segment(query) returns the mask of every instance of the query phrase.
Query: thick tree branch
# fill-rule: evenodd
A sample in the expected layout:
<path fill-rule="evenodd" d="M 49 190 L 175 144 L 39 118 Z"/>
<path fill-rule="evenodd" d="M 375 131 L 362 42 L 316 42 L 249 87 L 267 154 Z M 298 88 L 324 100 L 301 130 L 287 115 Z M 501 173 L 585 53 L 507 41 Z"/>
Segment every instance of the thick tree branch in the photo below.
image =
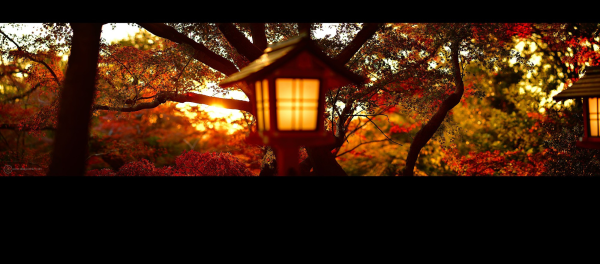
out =
<path fill-rule="evenodd" d="M 313 166 L 313 171 L 312 175 L 335 176 L 347 176 L 347 174 L 335 159 L 335 155 L 331 153 L 331 146 L 318 146 L 308 147 L 307 145 L 306 149 L 309 159 Z"/>
<path fill-rule="evenodd" d="M 345 152 L 339 153 L 335 156 L 338 157 L 339 157 L 354 150 L 359 147 L 366 144 L 381 142 L 388 141 L 388 139 L 380 139 L 382 140 L 377 140 L 365 142 L 362 142 L 356 146 L 349 150 L 343 151 Z"/>
<path fill-rule="evenodd" d="M 193 57 L 199 61 L 216 70 L 226 75 L 230 75 L 238 71 L 235 65 L 230 61 L 215 53 L 204 46 L 204 45 L 193 40 L 169 26 L 161 23 L 137 23 L 141 26 L 153 34 L 160 37 L 165 38 L 180 44 L 184 43 L 189 45 L 195 49 Z"/>
<path fill-rule="evenodd" d="M 188 94 L 178 95 L 171 99 L 171 101 L 180 102 L 180 103 L 191 102 L 195 103 L 208 105 L 221 107 L 221 108 L 241 110 L 250 113 L 251 111 L 251 106 L 249 101 L 238 100 L 234 99 L 219 98 L 200 94 L 190 93 L 186 93 Z"/>
<path fill-rule="evenodd" d="M 254 46 L 255 46 L 262 51 L 263 51 L 267 48 L 268 44 L 266 36 L 265 27 L 265 23 L 251 23 L 250 26 L 252 37 L 253 42 Z"/>
<path fill-rule="evenodd" d="M 298 23 L 298 27 L 299 33 L 303 33 L 304 32 L 308 34 L 310 34 L 312 25 L 311 23 Z"/>
<path fill-rule="evenodd" d="M 112 107 L 101 105 L 96 105 L 92 108 L 95 110 L 102 110 L 126 112 L 132 112 L 154 108 L 168 101 L 183 103 L 189 102 L 214 106 L 216 106 L 227 109 L 235 109 L 250 112 L 251 108 L 250 102 L 241 100 L 220 98 L 199 94 L 189 93 L 178 95 L 164 93 L 156 96 L 155 100 L 151 102 L 142 103 L 129 107 L 120 108 L 118 107 Z"/>
<path fill-rule="evenodd" d="M 250 42 L 251 41 L 245 37 L 232 23 L 220 23 L 218 26 L 220 30 L 227 40 L 236 50 L 240 54 L 246 57 L 249 61 L 253 61 L 259 58 L 263 53 L 263 51 Z"/>
<path fill-rule="evenodd" d="M 343 65 L 349 62 L 354 55 L 363 45 L 366 42 L 372 37 L 381 26 L 381 23 L 365 23 L 362 28 L 357 34 L 355 38 L 343 49 L 341 53 L 337 55 L 334 59 L 339 63 Z"/>
<path fill-rule="evenodd" d="M 427 123 L 417 132 L 411 145 L 409 151 L 406 161 L 406 166 L 403 171 L 404 176 L 414 176 L 414 168 L 419 155 L 420 151 L 433 136 L 434 134 L 440 126 L 448 112 L 457 105 L 460 101 L 464 92 L 464 86 L 461 75 L 458 54 L 460 39 L 452 42 L 451 47 L 451 60 L 453 67 L 453 72 L 455 84 L 455 91 L 444 100 L 437 111 Z"/>

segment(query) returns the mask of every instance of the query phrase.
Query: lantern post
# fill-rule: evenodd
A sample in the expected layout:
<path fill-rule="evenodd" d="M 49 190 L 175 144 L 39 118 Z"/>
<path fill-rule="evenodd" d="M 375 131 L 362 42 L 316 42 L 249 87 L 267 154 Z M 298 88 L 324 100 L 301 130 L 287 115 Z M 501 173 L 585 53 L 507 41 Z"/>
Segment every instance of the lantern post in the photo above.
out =
<path fill-rule="evenodd" d="M 315 146 L 335 143 L 335 138 L 332 133 L 325 130 L 324 123 L 325 101 L 325 92 L 350 84 L 359 84 L 364 82 L 363 78 L 353 73 L 324 54 L 312 40 L 307 32 L 302 32 L 299 36 L 269 46 L 259 58 L 237 72 L 220 82 L 221 87 L 238 86 L 248 95 L 257 126 L 247 139 L 249 143 L 268 145 L 274 147 L 278 169 L 278 175 L 299 175 L 299 146 Z"/>

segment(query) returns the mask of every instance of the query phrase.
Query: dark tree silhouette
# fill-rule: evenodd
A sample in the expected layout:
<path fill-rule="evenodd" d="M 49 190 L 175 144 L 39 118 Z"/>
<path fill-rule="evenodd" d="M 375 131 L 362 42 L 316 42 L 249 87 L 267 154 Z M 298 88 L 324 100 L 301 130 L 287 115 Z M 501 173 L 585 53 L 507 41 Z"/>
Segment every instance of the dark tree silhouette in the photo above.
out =
<path fill-rule="evenodd" d="M 71 53 L 69 57 L 68 66 L 63 88 L 60 94 L 60 106 L 58 116 L 58 123 L 52 156 L 52 161 L 49 168 L 48 175 L 85 175 L 85 163 L 88 152 L 89 127 L 95 90 L 95 81 L 102 24 L 72 23 L 73 35 Z"/>

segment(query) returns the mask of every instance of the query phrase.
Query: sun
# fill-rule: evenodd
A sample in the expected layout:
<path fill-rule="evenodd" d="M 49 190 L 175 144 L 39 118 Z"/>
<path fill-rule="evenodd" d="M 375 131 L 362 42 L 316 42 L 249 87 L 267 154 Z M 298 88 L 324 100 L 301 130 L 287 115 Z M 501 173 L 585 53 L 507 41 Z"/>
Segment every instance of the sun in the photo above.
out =
<path fill-rule="evenodd" d="M 187 102 L 177 104 L 176 107 L 179 108 L 191 121 L 197 115 L 196 111 L 204 111 L 208 113 L 209 117 L 214 118 L 225 118 L 226 123 L 222 122 L 214 125 L 218 128 L 227 130 L 227 134 L 232 134 L 235 132 L 244 128 L 238 124 L 232 122 L 244 119 L 244 116 L 240 110 L 231 109 L 227 109 L 217 104 L 213 105 L 206 105 Z M 231 91 L 226 98 L 231 99 L 244 100 L 248 100 L 247 96 L 242 91 Z M 205 124 L 201 122 L 197 123 L 193 123 L 192 126 L 201 131 L 206 130 Z M 205 94 L 208 95 L 215 96 L 210 94 Z"/>

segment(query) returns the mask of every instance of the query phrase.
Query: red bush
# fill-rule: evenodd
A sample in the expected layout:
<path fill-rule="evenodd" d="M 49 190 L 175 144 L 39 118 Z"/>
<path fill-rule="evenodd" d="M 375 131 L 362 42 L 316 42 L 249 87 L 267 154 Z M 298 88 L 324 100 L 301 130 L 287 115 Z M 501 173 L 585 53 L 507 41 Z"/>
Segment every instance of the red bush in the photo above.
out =
<path fill-rule="evenodd" d="M 166 166 L 162 168 L 156 168 L 153 163 L 145 159 L 138 161 L 129 163 L 121 167 L 116 173 L 109 169 L 91 170 L 87 172 L 86 176 L 254 176 L 238 158 L 228 153 L 201 153 L 191 150 L 177 157 L 175 167 Z"/>
<path fill-rule="evenodd" d="M 191 150 L 192 151 L 185 152 L 176 158 L 176 167 L 178 172 L 183 175 L 190 176 L 253 176 L 253 174 L 248 170 L 244 164 L 239 161 L 236 157 L 228 153 L 201 153 Z"/>
<path fill-rule="evenodd" d="M 86 173 L 86 176 L 116 176 L 116 173 L 110 169 L 108 168 L 104 168 L 102 169 L 97 169 L 91 170 Z"/>

